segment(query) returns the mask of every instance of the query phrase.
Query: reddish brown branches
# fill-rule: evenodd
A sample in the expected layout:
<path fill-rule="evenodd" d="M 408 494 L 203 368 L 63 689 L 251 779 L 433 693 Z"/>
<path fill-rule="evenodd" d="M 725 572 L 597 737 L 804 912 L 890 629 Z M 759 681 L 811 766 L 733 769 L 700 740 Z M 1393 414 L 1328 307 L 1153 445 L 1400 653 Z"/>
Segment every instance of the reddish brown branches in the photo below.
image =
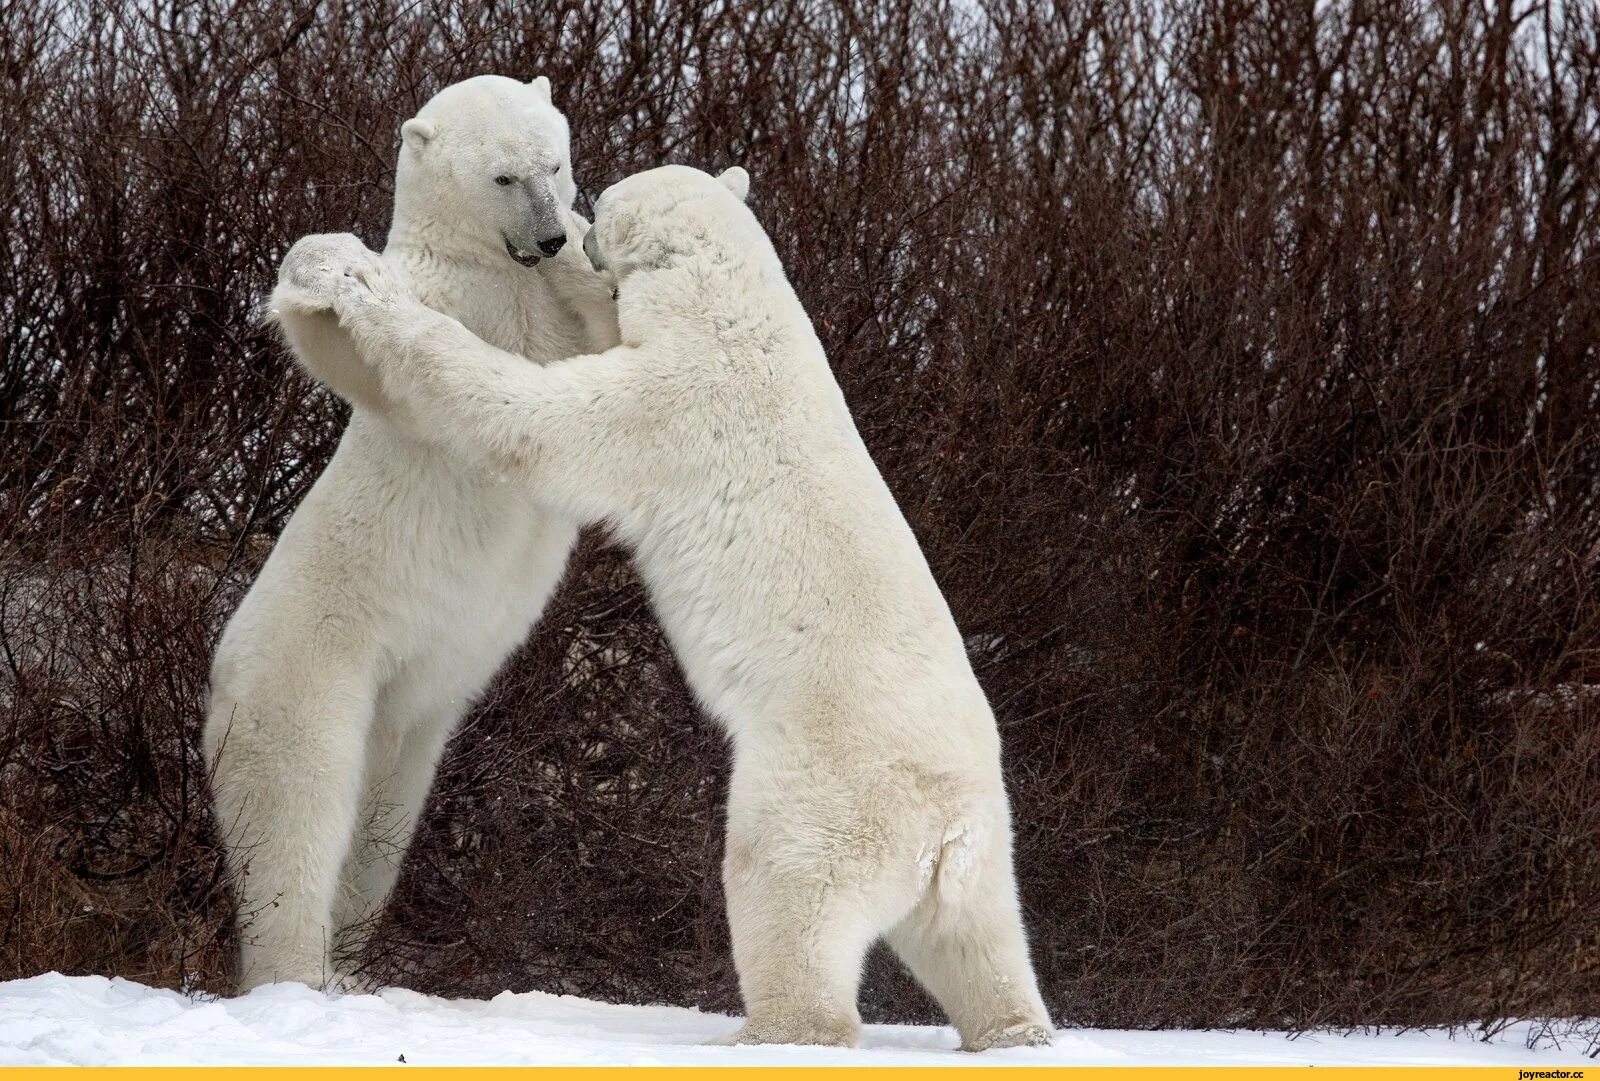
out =
<path fill-rule="evenodd" d="M 459 3 L 0 2 L 0 643 L 0 977 L 55 968 L 218 987 L 230 930 L 196 740 L 213 635 L 339 436 L 343 407 L 294 373 L 251 314 L 292 238 L 343 228 L 382 239 L 397 125 L 430 91 L 470 73 L 549 74 L 572 121 L 584 191 L 663 160 L 752 169 L 754 199 L 819 327 L 858 421 L 945 585 L 1006 738 L 1024 890 L 1047 999 L 1062 1019 L 1115 1026 L 1423 1022 L 1600 1012 L 1600 609 L 1596 606 L 1600 457 L 1600 35 L 1592 8 L 1503 5 L 1030 4 L 486 5 Z M 457 995 L 536 987 L 625 999 L 735 1006 L 718 897 L 721 740 L 697 714 L 621 555 L 589 543 L 539 632 L 459 735 L 396 901 L 366 958 L 383 977 Z M 881 962 L 868 982 L 869 1013 L 922 1017 L 928 1006 Z"/>

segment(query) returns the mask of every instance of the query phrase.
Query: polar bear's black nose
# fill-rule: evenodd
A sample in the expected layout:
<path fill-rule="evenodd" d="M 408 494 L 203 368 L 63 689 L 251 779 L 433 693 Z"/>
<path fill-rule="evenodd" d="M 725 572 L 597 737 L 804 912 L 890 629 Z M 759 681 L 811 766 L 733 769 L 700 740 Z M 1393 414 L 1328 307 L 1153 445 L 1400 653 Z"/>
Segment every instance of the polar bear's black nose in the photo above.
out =
<path fill-rule="evenodd" d="M 538 247 L 541 253 L 546 256 L 554 256 L 562 249 L 568 239 L 564 233 L 538 242 Z"/>

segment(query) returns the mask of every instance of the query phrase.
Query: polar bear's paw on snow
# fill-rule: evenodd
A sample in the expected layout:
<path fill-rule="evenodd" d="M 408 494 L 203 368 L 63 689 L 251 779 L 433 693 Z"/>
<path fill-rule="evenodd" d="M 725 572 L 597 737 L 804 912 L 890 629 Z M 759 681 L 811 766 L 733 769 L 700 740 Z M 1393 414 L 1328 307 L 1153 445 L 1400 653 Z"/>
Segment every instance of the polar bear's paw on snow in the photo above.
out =
<path fill-rule="evenodd" d="M 859 1045 L 860 1024 L 852 1018 L 829 1015 L 825 1010 L 798 1010 L 777 1019 L 761 1021 L 748 1021 L 732 1034 L 706 1041 L 708 1046 L 732 1046 L 770 1044 L 855 1047 Z"/>

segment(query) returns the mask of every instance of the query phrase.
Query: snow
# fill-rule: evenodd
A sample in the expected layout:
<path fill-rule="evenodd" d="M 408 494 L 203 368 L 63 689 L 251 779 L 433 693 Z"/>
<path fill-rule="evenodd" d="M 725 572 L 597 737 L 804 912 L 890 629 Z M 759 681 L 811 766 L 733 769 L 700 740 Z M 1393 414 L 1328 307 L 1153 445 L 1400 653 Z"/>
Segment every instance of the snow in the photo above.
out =
<path fill-rule="evenodd" d="M 616 1005 L 538 993 L 503 993 L 488 1001 L 445 1000 L 398 989 L 335 998 L 292 983 L 265 987 L 233 1000 L 196 998 L 119 979 L 51 974 L 0 984 L 0 1065 L 222 1065 L 395 1064 L 402 1055 L 412 1065 L 1172 1065 L 1589 1065 L 1580 1048 L 1527 1050 L 1528 1026 L 1514 1026 L 1492 1043 L 1438 1032 L 1288 1035 L 1273 1032 L 1060 1030 L 1052 1046 L 960 1055 L 950 1028 L 889 1025 L 867 1025 L 861 1050 L 787 1047 L 705 1047 L 702 1042 L 734 1031 L 737 1019 L 674 1007 Z"/>

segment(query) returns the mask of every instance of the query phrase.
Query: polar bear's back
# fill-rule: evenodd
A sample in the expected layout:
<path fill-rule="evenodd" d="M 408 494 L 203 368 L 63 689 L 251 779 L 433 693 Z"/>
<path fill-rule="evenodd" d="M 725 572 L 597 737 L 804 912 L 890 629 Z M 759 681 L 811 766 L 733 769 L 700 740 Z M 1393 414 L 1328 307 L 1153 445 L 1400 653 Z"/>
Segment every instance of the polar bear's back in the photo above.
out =
<path fill-rule="evenodd" d="M 825 435 L 808 421 L 798 423 L 812 437 L 802 442 L 751 429 L 743 446 L 732 424 L 706 419 L 720 434 L 714 446 L 737 445 L 719 454 L 708 439 L 705 460 L 679 474 L 679 486 L 646 496 L 650 508 L 630 540 L 656 606 L 691 681 L 709 708 L 735 728 L 743 718 L 796 717 L 827 724 L 835 703 L 849 702 L 853 726 L 882 726 L 885 753 L 921 753 L 948 740 L 950 755 L 993 759 L 997 752 L 992 714 L 971 670 L 960 635 L 915 537 L 852 427 Z"/>

